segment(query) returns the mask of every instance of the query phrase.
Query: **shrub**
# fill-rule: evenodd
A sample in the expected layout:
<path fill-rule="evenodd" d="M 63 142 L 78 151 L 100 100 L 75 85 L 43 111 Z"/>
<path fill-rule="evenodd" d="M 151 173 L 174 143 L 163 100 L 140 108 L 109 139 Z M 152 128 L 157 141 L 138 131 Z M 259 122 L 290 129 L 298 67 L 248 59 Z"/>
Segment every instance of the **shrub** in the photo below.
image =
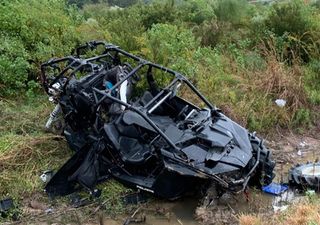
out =
<path fill-rule="evenodd" d="M 95 30 L 95 35 L 103 37 L 101 38 L 120 46 L 128 51 L 139 52 L 141 45 L 139 40 L 145 30 L 145 29 L 141 20 L 141 16 L 137 8 L 127 8 L 123 9 L 111 8 L 106 4 L 102 4 L 87 5 L 83 8 L 83 12 L 84 16 L 87 20 L 95 20 L 96 26 L 93 28 L 88 28 Z M 88 35 L 88 32 L 84 32 L 84 34 Z"/>
<path fill-rule="evenodd" d="M 0 43 L 1 41 L 0 50 L 0 69 L 1 73 L 0 78 L 0 94 L 8 95 L 13 94 L 18 91 L 25 86 L 28 78 L 28 74 L 27 72 L 29 68 L 29 64 L 27 60 L 29 57 L 29 55 L 25 49 L 22 41 L 17 38 L 10 37 L 4 36 L 0 36 Z"/>
<path fill-rule="evenodd" d="M 301 59 L 305 62 L 308 62 L 313 57 L 319 57 L 319 37 L 318 18 L 314 16 L 314 11 L 310 5 L 301 0 L 294 0 L 281 3 L 277 3 L 273 5 L 266 20 L 266 27 L 278 37 L 278 52 L 284 55 L 289 63 L 296 59 Z"/>
<path fill-rule="evenodd" d="M 147 33 L 146 47 L 150 50 L 151 57 L 153 61 L 157 62 L 166 66 L 169 65 L 175 69 L 185 72 L 186 68 L 185 69 L 186 63 L 183 67 L 181 64 L 183 59 L 191 59 L 190 53 L 194 51 L 199 45 L 199 43 L 195 38 L 190 30 L 180 27 L 180 28 L 175 25 L 163 24 L 155 24 Z"/>
<path fill-rule="evenodd" d="M 151 4 L 140 4 L 136 6 L 139 10 L 139 15 L 143 24 L 146 29 L 148 29 L 152 27 L 152 25 L 160 23 L 172 23 L 177 17 L 177 8 L 175 4 L 174 0 L 167 0 L 163 1 L 157 0 L 159 1 L 155 1 Z"/>
<path fill-rule="evenodd" d="M 266 23 L 269 29 L 273 31 L 276 35 L 281 36 L 286 33 L 297 34 L 303 34 L 310 31 L 313 27 L 312 21 L 311 16 L 312 18 L 312 11 L 310 7 L 301 0 L 294 0 L 292 1 L 288 1 L 280 3 L 273 4 L 267 19 Z"/>
<path fill-rule="evenodd" d="M 216 17 L 215 14 L 214 10 L 215 4 L 214 6 L 214 1 L 202 0 L 191 0 L 183 2 L 179 5 L 177 14 L 177 19 L 181 18 L 184 21 L 190 23 L 200 24 L 206 21 L 210 21 L 211 19 Z"/>
<path fill-rule="evenodd" d="M 21 88 L 27 88 L 28 81 L 36 79 L 39 71 L 39 64 L 50 57 L 57 56 L 61 56 L 69 53 L 74 46 L 79 40 L 76 34 L 74 22 L 66 10 L 64 1 L 60 0 L 53 1 L 47 0 L 23 0 L 19 1 L 6 1 L 0 5 L 0 28 L 1 26 L 0 38 L 3 44 L 1 50 L 0 65 L 2 69 L 2 75 L 0 79 L 0 85 L 5 86 L 1 90 L 2 94 L 15 93 L 16 90 L 21 91 Z"/>
<path fill-rule="evenodd" d="M 219 21 L 229 22 L 235 24 L 239 24 L 243 18 L 247 16 L 248 11 L 249 7 L 248 1 L 244 0 L 217 0 L 217 5 L 215 9 L 215 14 L 217 17 Z"/>
<path fill-rule="evenodd" d="M 304 87 L 308 96 L 309 101 L 313 104 L 315 105 L 320 104 L 320 61 L 315 59 L 311 61 L 308 66 L 305 67 L 305 72 L 304 81 L 305 85 Z"/>

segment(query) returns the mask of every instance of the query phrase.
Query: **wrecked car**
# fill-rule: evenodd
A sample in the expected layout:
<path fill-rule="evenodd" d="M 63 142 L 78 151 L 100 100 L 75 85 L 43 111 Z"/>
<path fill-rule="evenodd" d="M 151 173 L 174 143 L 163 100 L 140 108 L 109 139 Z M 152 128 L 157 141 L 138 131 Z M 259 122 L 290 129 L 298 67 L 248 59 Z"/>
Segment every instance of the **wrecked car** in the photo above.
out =
<path fill-rule="evenodd" d="M 238 192 L 244 190 L 248 184 L 259 185 L 269 184 L 274 176 L 273 170 L 274 166 L 270 152 L 259 138 L 229 118 L 207 100 L 193 84 L 182 74 L 129 53 L 112 44 L 94 41 L 79 47 L 72 56 L 51 60 L 41 65 L 42 77 L 42 84 L 50 99 L 56 106 L 45 127 L 62 134 L 75 153 L 52 178 L 45 187 L 45 191 L 52 196 L 69 194 L 81 188 L 94 192 L 96 184 L 108 179 L 113 178 L 130 187 L 139 189 L 167 199 L 177 199 L 187 192 L 194 191 L 202 185 L 214 182 L 223 190 Z M 93 50 L 94 56 L 88 57 L 80 53 Z M 98 48 L 103 50 L 96 54 Z"/>

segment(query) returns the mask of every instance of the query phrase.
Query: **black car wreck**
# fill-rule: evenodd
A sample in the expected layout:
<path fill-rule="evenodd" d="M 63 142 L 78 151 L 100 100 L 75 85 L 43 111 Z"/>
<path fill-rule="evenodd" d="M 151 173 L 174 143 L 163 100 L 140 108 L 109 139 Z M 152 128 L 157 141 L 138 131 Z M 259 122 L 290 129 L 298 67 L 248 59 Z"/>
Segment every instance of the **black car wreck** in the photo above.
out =
<path fill-rule="evenodd" d="M 260 139 L 230 119 L 214 106 L 180 73 L 156 64 L 131 54 L 112 44 L 94 41 L 78 48 L 73 56 L 50 60 L 41 66 L 43 87 L 56 105 L 46 125 L 47 129 L 54 129 L 64 135 L 70 147 L 75 153 L 52 178 L 45 187 L 46 192 L 52 196 L 69 194 L 81 188 L 93 191 L 97 183 L 112 177 L 130 187 L 137 188 L 163 198 L 174 199 L 181 197 L 186 192 L 193 191 L 202 185 L 214 182 L 222 189 L 234 192 L 243 191 L 248 184 L 259 185 L 269 184 L 274 176 L 273 170 L 274 166 L 270 153 Z M 81 53 L 90 50 L 97 55 L 85 58 Z M 98 49 L 103 52 L 97 54 Z"/>

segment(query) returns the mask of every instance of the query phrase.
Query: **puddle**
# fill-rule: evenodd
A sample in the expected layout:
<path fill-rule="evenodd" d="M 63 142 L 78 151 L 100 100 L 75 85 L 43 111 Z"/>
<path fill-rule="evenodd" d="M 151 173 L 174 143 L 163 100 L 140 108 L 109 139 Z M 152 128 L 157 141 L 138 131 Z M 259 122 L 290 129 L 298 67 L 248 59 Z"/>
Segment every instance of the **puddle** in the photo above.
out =
<path fill-rule="evenodd" d="M 178 225 L 216 224 L 236 224 L 237 219 L 236 216 L 243 213 L 247 213 L 272 214 L 286 209 L 291 204 L 295 204 L 303 200 L 303 196 L 294 190 L 290 189 L 278 196 L 267 194 L 261 191 L 251 189 L 247 195 L 243 194 L 234 195 L 228 194 L 223 195 L 220 199 L 213 199 L 209 200 L 205 203 L 200 202 L 199 198 L 191 197 L 171 202 L 159 200 L 154 200 L 146 204 L 142 204 L 140 212 L 137 214 L 137 218 L 142 215 L 146 218 L 145 222 L 138 224 L 145 225 L 165 225 L 169 224 Z M 106 224 L 124 224 L 125 218 L 119 218 L 117 222 L 114 220 L 107 220 Z M 214 220 L 217 223 L 213 223 Z"/>
<path fill-rule="evenodd" d="M 148 203 L 141 205 L 141 209 L 137 214 L 136 218 L 140 218 L 141 216 L 145 216 L 146 220 L 142 223 L 137 223 L 143 225 L 166 225 L 170 224 L 175 225 L 190 225 L 201 224 L 195 218 L 195 212 L 197 207 L 199 203 L 199 199 L 193 198 L 183 198 L 176 201 L 169 202 L 169 201 L 155 199 Z M 124 224 L 126 218 L 118 218 L 117 220 L 111 219 L 106 219 L 104 224 L 109 224 L 120 225 Z M 128 223 L 131 224 L 138 224 L 136 223 Z"/>

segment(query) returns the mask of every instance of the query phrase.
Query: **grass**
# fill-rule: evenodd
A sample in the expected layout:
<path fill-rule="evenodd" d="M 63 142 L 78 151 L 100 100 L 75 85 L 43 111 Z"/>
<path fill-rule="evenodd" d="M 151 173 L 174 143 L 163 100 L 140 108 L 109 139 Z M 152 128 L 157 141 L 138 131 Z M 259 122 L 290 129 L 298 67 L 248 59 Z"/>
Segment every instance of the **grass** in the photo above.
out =
<path fill-rule="evenodd" d="M 0 196 L 10 196 L 18 200 L 22 196 L 27 195 L 37 190 L 41 190 L 42 184 L 39 175 L 44 171 L 59 166 L 70 155 L 70 151 L 61 137 L 45 133 L 43 129 L 43 125 L 46 117 L 50 111 L 50 107 L 43 97 L 38 97 L 26 102 L 22 101 L 2 100 L 0 103 L 1 110 L 0 117 L 0 177 Z"/>
<path fill-rule="evenodd" d="M 306 199 L 298 204 L 294 204 L 290 206 L 288 210 L 276 214 L 270 215 L 244 214 L 239 216 L 239 224 L 242 225 L 284 225 L 288 224 L 293 225 L 316 225 L 320 224 L 320 198 L 315 195 L 311 198 Z"/>
<path fill-rule="evenodd" d="M 33 198 L 36 193 L 42 193 L 44 185 L 39 177 L 43 171 L 50 169 L 56 170 L 72 155 L 72 151 L 68 147 L 66 142 L 62 136 L 55 135 L 45 132 L 44 127 L 45 122 L 54 106 L 50 104 L 45 96 L 40 95 L 31 99 L 16 100 L 4 99 L 0 99 L 0 196 L 0 200 L 9 197 L 13 198 L 18 208 L 23 208 L 26 203 L 24 199 Z M 124 208 L 119 197 L 129 190 L 114 180 L 98 185 L 102 191 L 102 195 L 100 199 L 104 210 L 110 214 L 115 214 L 123 212 Z M 40 201 L 49 202 L 45 196 Z M 59 202 L 63 202 L 68 199 L 60 199 Z"/>

